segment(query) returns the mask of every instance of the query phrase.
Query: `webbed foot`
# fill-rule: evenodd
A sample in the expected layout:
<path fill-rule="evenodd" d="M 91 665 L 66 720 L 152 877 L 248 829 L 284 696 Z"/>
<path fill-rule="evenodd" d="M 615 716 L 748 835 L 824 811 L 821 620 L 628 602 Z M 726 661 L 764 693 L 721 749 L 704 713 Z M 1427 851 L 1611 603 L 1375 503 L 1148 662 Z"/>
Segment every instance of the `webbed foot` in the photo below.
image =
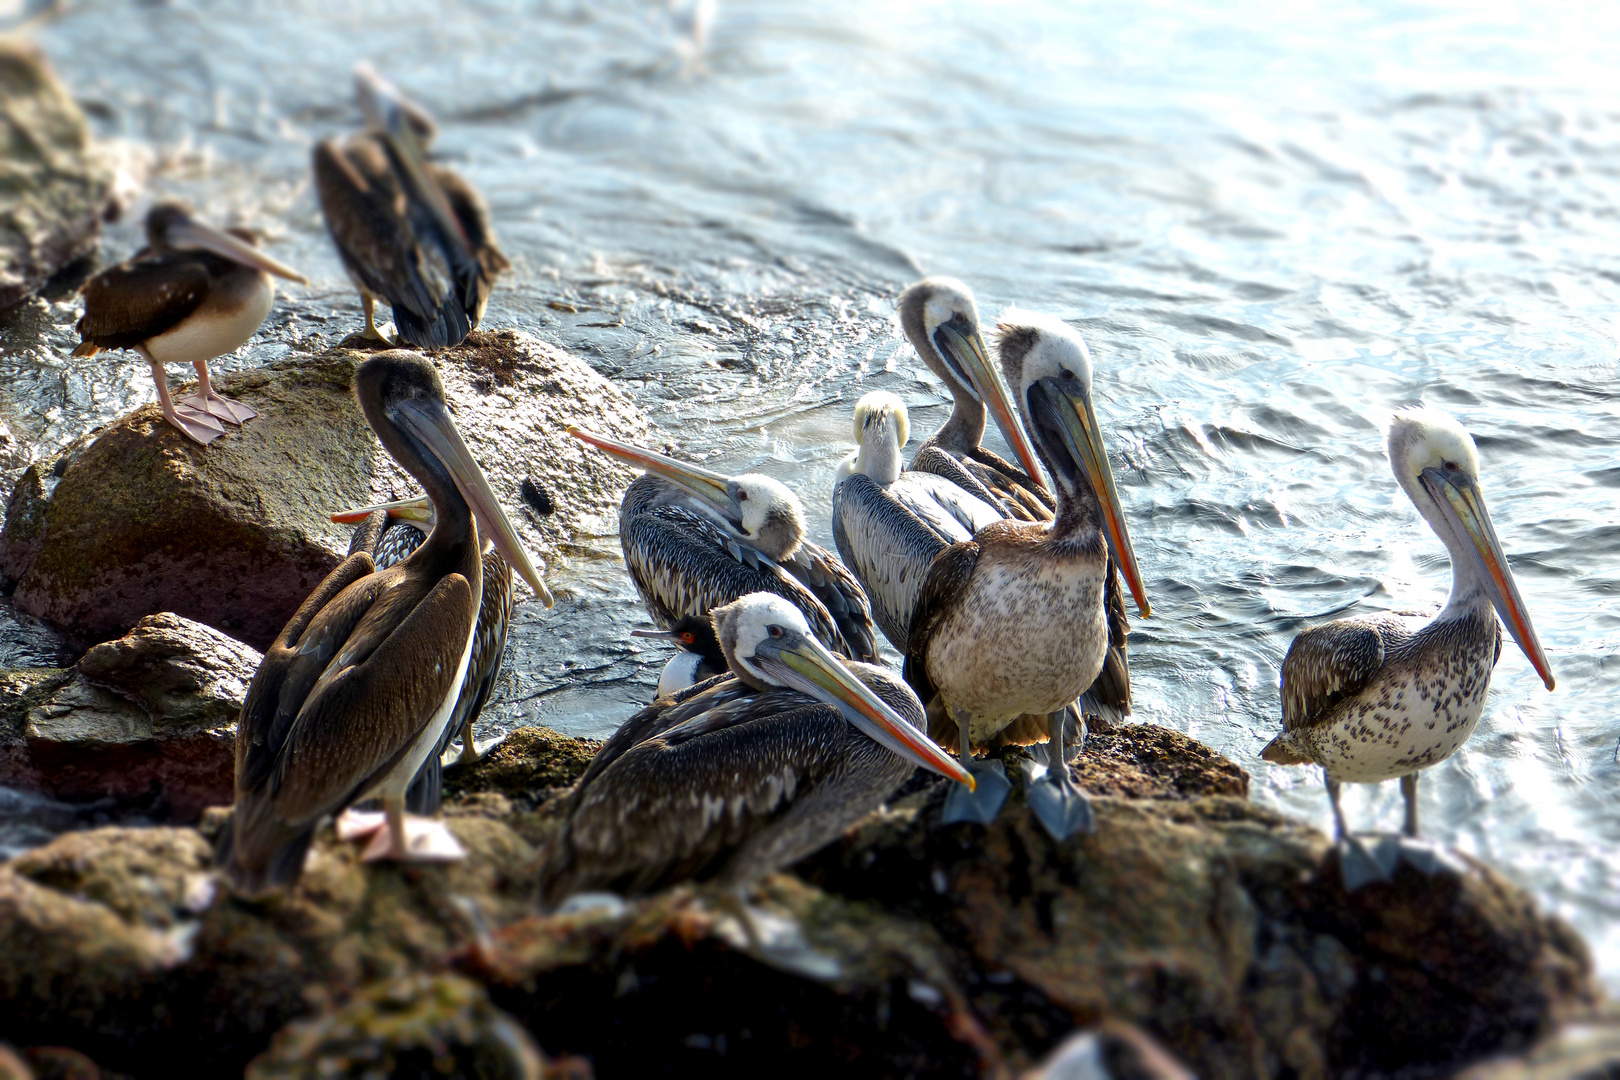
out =
<path fill-rule="evenodd" d="M 226 423 L 239 425 L 258 416 L 257 412 L 245 404 L 212 392 L 205 394 L 200 393 L 191 395 L 181 400 L 180 409 L 188 408 L 215 418 Z"/>
<path fill-rule="evenodd" d="M 966 822 L 988 824 L 993 821 L 1012 789 L 1001 760 L 963 762 L 964 766 L 975 777 L 976 789 L 970 792 L 965 784 L 953 783 L 945 804 L 942 821 L 947 824 Z"/>
<path fill-rule="evenodd" d="M 205 412 L 201 412 L 183 403 L 164 410 L 165 419 L 189 438 L 205 447 L 224 433 L 224 428 L 219 422 Z"/>
<path fill-rule="evenodd" d="M 1391 834 L 1351 835 L 1338 843 L 1342 881 L 1347 892 L 1354 892 L 1371 883 L 1391 881 L 1400 865 L 1404 863 L 1426 876 L 1432 877 L 1445 872 L 1462 873 L 1467 869 L 1455 856 L 1439 845 L 1423 839 Z"/>
<path fill-rule="evenodd" d="M 1066 767 L 1048 770 L 1045 775 L 1030 784 L 1026 794 L 1026 799 L 1033 814 L 1052 837 L 1060 842 L 1077 833 L 1089 833 L 1095 829 L 1095 819 L 1090 799 L 1068 776 Z"/>

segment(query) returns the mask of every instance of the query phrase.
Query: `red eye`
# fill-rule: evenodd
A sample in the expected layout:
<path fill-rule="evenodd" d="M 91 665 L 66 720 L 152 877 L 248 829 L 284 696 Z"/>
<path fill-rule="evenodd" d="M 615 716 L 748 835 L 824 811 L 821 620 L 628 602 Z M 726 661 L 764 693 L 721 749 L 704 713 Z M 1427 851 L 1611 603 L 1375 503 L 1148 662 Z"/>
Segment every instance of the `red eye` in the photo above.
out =
<path fill-rule="evenodd" d="M 738 494 L 738 498 L 739 502 L 743 501 L 747 501 L 748 497 L 747 493 L 743 490 L 739 490 Z"/>
<path fill-rule="evenodd" d="M 695 635 L 690 632 L 686 632 L 681 635 L 682 642 L 689 644 L 695 642 Z"/>

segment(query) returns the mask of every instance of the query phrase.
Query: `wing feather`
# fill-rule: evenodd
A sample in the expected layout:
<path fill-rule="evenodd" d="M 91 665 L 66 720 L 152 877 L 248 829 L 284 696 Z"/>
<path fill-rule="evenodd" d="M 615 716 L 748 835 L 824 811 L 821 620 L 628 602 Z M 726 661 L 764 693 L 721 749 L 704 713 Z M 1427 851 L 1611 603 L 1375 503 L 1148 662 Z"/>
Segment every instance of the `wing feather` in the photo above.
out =
<path fill-rule="evenodd" d="M 1295 638 L 1282 664 L 1281 689 L 1284 730 L 1307 728 L 1325 719 L 1337 703 L 1362 692 L 1383 665 L 1386 653 L 1385 632 L 1393 627 L 1384 627 L 1381 620 L 1345 619 L 1305 630 Z"/>
<path fill-rule="evenodd" d="M 161 254 L 141 256 L 97 274 L 84 285 L 85 312 L 77 325 L 82 340 L 101 349 L 133 348 L 173 328 L 197 309 L 209 293 L 211 278 L 206 261 L 193 252 L 166 252 Z"/>
<path fill-rule="evenodd" d="M 980 553 L 980 547 L 973 541 L 966 541 L 951 546 L 940 552 L 929 565 L 926 578 L 913 611 L 902 675 L 926 707 L 935 696 L 936 690 L 927 672 L 927 649 L 933 634 L 940 623 L 960 602 L 973 575 Z"/>

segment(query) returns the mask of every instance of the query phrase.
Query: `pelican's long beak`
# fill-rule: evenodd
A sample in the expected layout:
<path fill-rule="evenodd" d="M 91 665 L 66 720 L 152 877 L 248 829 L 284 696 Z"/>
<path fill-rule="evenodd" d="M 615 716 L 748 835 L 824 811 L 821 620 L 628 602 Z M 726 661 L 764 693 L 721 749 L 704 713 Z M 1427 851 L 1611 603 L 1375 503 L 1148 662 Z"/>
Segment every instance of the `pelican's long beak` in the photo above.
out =
<path fill-rule="evenodd" d="M 728 488 L 730 478 L 692 464 L 675 460 L 657 452 L 570 426 L 567 431 L 576 438 L 636 468 L 657 474 L 710 503 L 723 513 L 730 513 L 731 499 Z"/>
<path fill-rule="evenodd" d="M 1151 610 L 1123 516 L 1122 508 L 1092 403 L 1090 389 L 1076 380 L 1045 378 L 1035 385 L 1045 391 L 1059 425 L 1065 451 L 1082 468 L 1100 506 L 1109 546 L 1143 617 L 1150 616 Z"/>
<path fill-rule="evenodd" d="M 185 250 L 205 250 L 242 265 L 253 267 L 274 275 L 306 285 L 310 282 L 303 274 L 271 257 L 239 237 L 194 220 L 187 220 L 171 225 L 167 231 L 167 241 L 173 247 Z"/>
<path fill-rule="evenodd" d="M 783 640 L 768 640 L 757 647 L 752 662 L 789 687 L 839 709 L 847 719 L 869 737 L 902 758 L 975 789 L 976 781 L 964 767 L 862 683 L 848 667 L 815 639 L 792 631 Z"/>
<path fill-rule="evenodd" d="M 1548 689 L 1554 689 L 1555 681 L 1548 659 L 1537 637 L 1489 516 L 1483 496 L 1475 480 L 1460 471 L 1450 477 L 1442 470 L 1430 467 L 1420 474 L 1420 480 L 1441 511 L 1472 544 L 1465 556 L 1473 559 L 1493 606 Z"/>
<path fill-rule="evenodd" d="M 1041 468 L 1029 438 L 1018 418 L 1011 395 L 1001 374 L 990 361 L 981 335 L 976 328 L 969 335 L 963 335 L 946 323 L 940 325 L 935 335 L 936 342 L 953 368 L 966 375 L 975 393 L 987 408 L 993 420 L 1024 469 L 1037 486 L 1045 487 Z"/>
<path fill-rule="evenodd" d="M 406 499 L 350 509 L 329 514 L 330 520 L 339 524 L 358 524 L 378 510 L 386 511 L 389 517 L 430 524 L 434 518 L 431 503 L 425 494 Z"/>
<path fill-rule="evenodd" d="M 353 69 L 359 103 L 368 123 L 388 141 L 415 191 L 438 220 L 446 235 L 459 238 L 470 256 L 471 246 L 464 230 L 440 187 L 428 174 L 425 151 L 409 117 L 414 108 L 408 105 L 399 90 L 381 76 L 368 63 L 360 62 Z"/>
<path fill-rule="evenodd" d="M 478 521 L 481 534 L 491 540 L 502 556 L 530 586 L 547 608 L 553 606 L 554 598 L 542 582 L 532 560 L 476 461 L 460 436 L 443 404 L 431 398 L 409 398 L 391 407 L 395 422 L 420 441 L 448 472 Z"/>

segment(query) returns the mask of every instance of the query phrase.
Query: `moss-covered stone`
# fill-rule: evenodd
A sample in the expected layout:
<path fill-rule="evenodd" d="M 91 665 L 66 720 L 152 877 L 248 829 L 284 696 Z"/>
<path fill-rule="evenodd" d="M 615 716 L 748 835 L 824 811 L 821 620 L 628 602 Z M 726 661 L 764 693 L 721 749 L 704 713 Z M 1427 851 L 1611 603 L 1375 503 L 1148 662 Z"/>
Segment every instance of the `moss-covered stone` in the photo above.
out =
<path fill-rule="evenodd" d="M 1596 1001 L 1586 950 L 1564 924 L 1537 913 L 1528 896 L 1479 864 L 1431 879 L 1405 867 L 1393 882 L 1345 895 L 1329 841 L 1317 832 L 1231 796 L 1199 793 L 1236 783 L 1226 764 L 1203 748 L 1153 731 L 1119 733 L 1100 769 L 1148 797 L 1097 796 L 1097 831 L 1057 844 L 1034 822 L 1016 793 L 991 827 L 940 824 L 942 787 L 927 785 L 864 821 L 833 847 L 754 888 L 744 918 L 735 897 L 688 885 L 633 902 L 601 897 L 545 916 L 535 911 L 537 849 L 558 821 L 554 794 L 584 766 L 590 747 L 548 731 L 523 732 L 463 778 L 444 815 L 470 856 L 454 866 L 361 865 L 356 849 L 321 831 L 297 889 L 254 902 L 220 894 L 208 852 L 222 815 L 208 815 L 200 828 L 101 829 L 64 836 L 0 869 L 0 1041 L 73 1046 L 105 1066 L 141 1076 L 171 1066 L 174 1045 L 194 1047 L 199 1072 L 238 1071 L 294 1020 L 261 1066 L 295 1070 L 301 1054 L 344 1074 L 386 1052 L 396 1021 L 418 1014 L 451 1047 L 460 1017 L 493 1015 L 466 986 L 421 981 L 453 967 L 550 1052 L 589 1058 L 601 1080 L 663 1072 L 714 1076 L 1003 1077 L 1032 1067 L 1074 1032 L 1140 1029 L 1202 1077 L 1448 1076 L 1472 1059 L 1521 1049 Z M 446 1067 L 469 1068 L 447 1049 Z"/>
<path fill-rule="evenodd" d="M 543 1060 L 531 1038 L 516 1022 L 493 1006 L 480 985 L 452 975 L 412 974 L 368 986 L 340 1005 L 329 1004 L 311 1018 L 294 1022 L 277 1035 L 268 1051 L 248 1065 L 247 1080 L 369 1080 L 380 1077 L 436 1076 L 451 1080 L 542 1080 Z"/>
<path fill-rule="evenodd" d="M 0 37 L 0 160 L 0 310 L 4 310 L 40 288 L 65 267 L 87 260 L 94 253 L 102 217 L 109 204 L 112 174 L 108 164 L 94 152 L 83 115 L 36 45 L 17 37 Z"/>

